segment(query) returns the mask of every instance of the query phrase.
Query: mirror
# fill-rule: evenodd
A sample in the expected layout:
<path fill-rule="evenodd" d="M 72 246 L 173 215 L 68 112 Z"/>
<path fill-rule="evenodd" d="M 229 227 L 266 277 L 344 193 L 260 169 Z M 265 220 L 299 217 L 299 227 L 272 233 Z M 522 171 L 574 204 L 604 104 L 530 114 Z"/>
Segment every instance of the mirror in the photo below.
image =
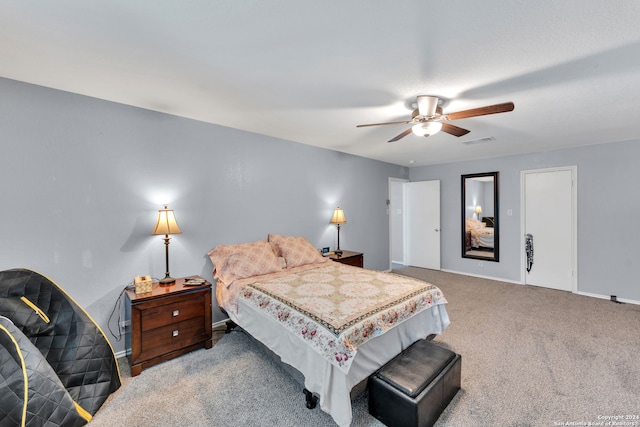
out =
<path fill-rule="evenodd" d="M 499 256 L 498 180 L 499 172 L 484 173 L 461 175 L 462 245 L 462 257 L 499 262 Z"/>

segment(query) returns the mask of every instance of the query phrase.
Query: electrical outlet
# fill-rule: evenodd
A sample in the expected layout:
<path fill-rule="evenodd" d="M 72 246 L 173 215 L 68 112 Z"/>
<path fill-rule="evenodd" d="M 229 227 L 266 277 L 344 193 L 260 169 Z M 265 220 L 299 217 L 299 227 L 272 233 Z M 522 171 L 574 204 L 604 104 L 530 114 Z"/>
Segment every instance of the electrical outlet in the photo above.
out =
<path fill-rule="evenodd" d="M 125 320 L 127 321 L 121 321 L 119 324 L 121 330 L 127 330 L 131 323 L 130 320 Z"/>
<path fill-rule="evenodd" d="M 484 267 L 484 265 L 483 261 L 479 261 L 479 267 L 482 268 Z"/>

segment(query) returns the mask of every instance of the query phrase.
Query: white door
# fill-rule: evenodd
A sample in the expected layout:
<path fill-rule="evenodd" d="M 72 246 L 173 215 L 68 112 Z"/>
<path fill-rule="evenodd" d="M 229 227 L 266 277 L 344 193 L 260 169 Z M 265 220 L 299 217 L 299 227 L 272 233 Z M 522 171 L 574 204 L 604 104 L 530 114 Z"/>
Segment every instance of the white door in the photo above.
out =
<path fill-rule="evenodd" d="M 531 234 L 533 243 L 533 261 L 529 272 L 524 269 L 524 279 L 522 283 L 567 291 L 575 291 L 577 258 L 576 253 L 576 240 L 575 179 L 576 167 L 533 171 L 523 171 L 523 192 L 524 236 Z M 524 249 L 525 242 L 523 238 L 524 262 L 527 266 L 527 255 Z"/>
<path fill-rule="evenodd" d="M 440 180 L 411 182 L 404 184 L 405 214 L 405 258 L 407 265 L 438 270 L 440 270 Z"/>

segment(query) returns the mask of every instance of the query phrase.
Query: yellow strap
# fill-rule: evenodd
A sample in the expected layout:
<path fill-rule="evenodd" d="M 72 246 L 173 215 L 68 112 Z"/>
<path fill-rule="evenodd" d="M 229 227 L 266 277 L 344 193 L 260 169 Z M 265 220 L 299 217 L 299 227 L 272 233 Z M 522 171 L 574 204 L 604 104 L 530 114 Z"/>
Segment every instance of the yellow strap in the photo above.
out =
<path fill-rule="evenodd" d="M 37 306 L 25 297 L 23 296 L 22 295 L 21 299 L 23 302 L 33 309 L 38 316 L 46 323 L 50 323 L 50 320 L 46 314 Z"/>
<path fill-rule="evenodd" d="M 74 401 L 75 406 L 78 413 L 88 422 L 90 422 L 92 419 L 92 415 L 87 411 L 81 407 L 78 403 Z"/>
<path fill-rule="evenodd" d="M 28 379 L 27 372 L 23 355 L 18 343 L 11 333 L 2 325 L 0 325 L 0 330 L 5 331 L 15 345 L 20 361 L 23 375 L 24 385 L 23 402 L 21 427 L 24 427 L 26 423 L 26 418 L 28 399 Z"/>

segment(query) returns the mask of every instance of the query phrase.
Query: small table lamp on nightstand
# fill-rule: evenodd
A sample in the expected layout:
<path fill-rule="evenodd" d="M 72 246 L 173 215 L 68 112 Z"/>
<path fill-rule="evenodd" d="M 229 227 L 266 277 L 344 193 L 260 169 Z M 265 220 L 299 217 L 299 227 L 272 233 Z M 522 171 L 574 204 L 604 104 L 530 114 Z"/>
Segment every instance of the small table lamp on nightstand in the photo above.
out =
<path fill-rule="evenodd" d="M 343 208 L 337 207 L 334 211 L 333 216 L 330 222 L 332 224 L 337 224 L 337 246 L 335 252 L 339 256 L 342 252 L 340 249 L 340 226 L 347 223 L 344 213 Z"/>
<path fill-rule="evenodd" d="M 482 209 L 480 205 L 477 205 L 474 211 L 476 215 L 478 220 L 480 220 L 480 214 L 482 213 Z"/>
<path fill-rule="evenodd" d="M 165 235 L 164 239 L 166 254 L 166 269 L 165 278 L 159 281 L 160 285 L 169 285 L 175 282 L 175 279 L 170 276 L 169 269 L 169 246 L 170 234 L 180 234 L 182 233 L 176 221 L 173 210 L 169 210 L 167 205 L 164 205 L 164 209 L 158 210 L 158 217 L 156 225 L 152 235 Z"/>

